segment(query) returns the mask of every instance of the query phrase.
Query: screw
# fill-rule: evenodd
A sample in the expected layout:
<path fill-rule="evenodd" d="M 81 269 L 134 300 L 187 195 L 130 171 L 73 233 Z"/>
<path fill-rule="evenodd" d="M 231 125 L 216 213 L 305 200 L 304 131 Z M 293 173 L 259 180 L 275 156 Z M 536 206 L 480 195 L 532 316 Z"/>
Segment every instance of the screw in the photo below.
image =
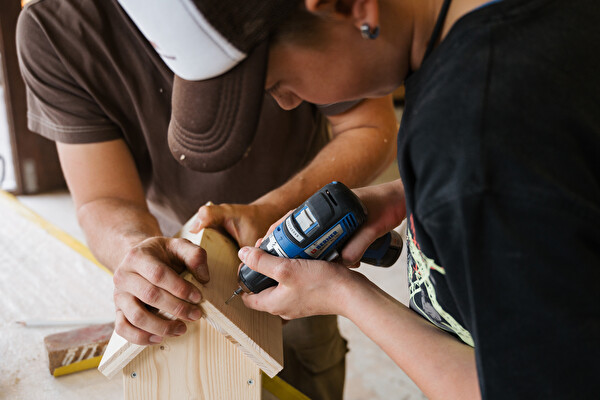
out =
<path fill-rule="evenodd" d="M 160 350 L 164 350 L 165 348 L 164 344 L 163 346 L 162 344 L 160 347 Z"/>
<path fill-rule="evenodd" d="M 248 379 L 247 383 L 248 385 L 252 385 L 254 384 L 254 380 L 251 378 L 249 379 Z"/>
<path fill-rule="evenodd" d="M 137 373 L 135 372 L 134 371 L 131 375 L 132 378 L 136 378 L 137 377 Z"/>

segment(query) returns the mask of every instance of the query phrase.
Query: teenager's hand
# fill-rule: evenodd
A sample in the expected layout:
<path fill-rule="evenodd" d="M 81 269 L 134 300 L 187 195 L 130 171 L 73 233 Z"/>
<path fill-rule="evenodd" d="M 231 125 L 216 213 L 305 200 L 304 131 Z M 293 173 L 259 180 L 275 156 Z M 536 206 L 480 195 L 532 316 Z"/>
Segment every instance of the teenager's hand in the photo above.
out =
<path fill-rule="evenodd" d="M 365 223 L 349 240 L 344 247 L 341 253 L 341 260 L 344 265 L 355 266 L 359 261 L 367 248 L 377 239 L 394 228 L 401 224 L 406 216 L 406 206 L 402 182 L 399 179 L 391 182 L 379 185 L 360 188 L 353 190 L 367 209 L 368 213 L 367 219 Z"/>
<path fill-rule="evenodd" d="M 365 251 L 374 241 L 399 225 L 406 216 L 404 189 L 400 179 L 380 185 L 360 188 L 353 190 L 367 209 L 368 215 L 366 221 L 344 246 L 339 258 L 334 261 L 349 267 L 358 267 Z M 290 210 L 288 213 L 272 224 L 264 235 L 265 238 L 280 225 L 294 210 Z"/>
<path fill-rule="evenodd" d="M 208 282 L 209 276 L 206 261 L 206 252 L 186 239 L 179 238 L 151 237 L 131 248 L 114 273 L 114 299 L 116 310 L 116 332 L 130 342 L 143 345 L 159 343 L 165 336 L 178 336 L 186 332 L 185 321 L 194 321 L 202 316 L 198 305 L 202 298 L 200 291 L 194 285 L 180 277 L 179 273 L 187 269 L 201 282 Z M 157 316 L 153 309 L 165 311 L 178 319 L 170 320 Z"/>
<path fill-rule="evenodd" d="M 272 278 L 278 282 L 277 286 L 268 288 L 257 294 L 243 294 L 242 299 L 247 307 L 280 316 L 284 319 L 292 319 L 315 315 L 337 314 L 346 315 L 345 307 L 349 284 L 363 276 L 337 263 L 318 260 L 290 259 L 273 256 L 258 248 L 250 247 L 243 247 L 237 254 L 244 263 L 254 270 Z"/>

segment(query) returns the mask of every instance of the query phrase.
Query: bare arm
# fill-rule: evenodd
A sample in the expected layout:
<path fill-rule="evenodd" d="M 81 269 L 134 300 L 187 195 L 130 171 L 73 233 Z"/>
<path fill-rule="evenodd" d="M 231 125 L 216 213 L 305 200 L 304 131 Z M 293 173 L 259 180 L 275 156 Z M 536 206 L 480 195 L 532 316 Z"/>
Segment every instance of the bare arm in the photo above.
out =
<path fill-rule="evenodd" d="M 228 204 L 204 207 L 199 210 L 196 231 L 208 226 L 223 226 L 242 245 L 254 245 L 257 239 L 265 234 L 270 225 L 291 209 L 296 207 L 324 185 L 334 180 L 338 180 L 351 187 L 366 185 L 376 178 L 394 160 L 396 148 L 397 122 L 394 111 L 391 96 L 382 98 L 365 100 L 345 113 L 329 117 L 333 138 L 304 169 L 280 187 L 264 195 L 249 205 L 232 205 Z"/>
<path fill-rule="evenodd" d="M 476 399 L 481 398 L 476 368 L 474 349 L 434 326 L 388 295 L 362 275 L 349 270 L 354 276 L 347 286 L 343 286 L 345 308 L 342 314 L 351 320 L 387 354 L 421 389 L 429 399 Z"/>
<path fill-rule="evenodd" d="M 279 210 L 279 217 L 296 206 L 316 191 L 333 180 L 339 180 L 351 187 L 363 186 L 374 180 L 395 159 L 396 149 L 397 121 L 395 116 L 391 96 L 376 99 L 366 99 L 345 113 L 328 117 L 330 123 L 333 138 L 302 171 L 276 190 L 270 192 L 257 200 L 255 204 L 267 204 Z"/>
<path fill-rule="evenodd" d="M 77 210 L 78 219 L 92 251 L 101 262 L 114 272 L 116 317 L 116 330 L 122 337 L 139 344 L 159 343 L 164 336 L 175 336 L 186 332 L 185 324 L 180 321 L 167 321 L 148 311 L 146 305 L 167 311 L 185 322 L 200 318 L 199 308 L 194 304 L 200 301 L 201 295 L 197 288 L 179 277 L 177 273 L 185 268 L 190 269 L 202 282 L 208 279 L 205 254 L 203 250 L 185 240 L 162 237 L 158 224 L 147 208 L 141 183 L 134 162 L 126 145 L 122 140 L 88 144 L 57 144 L 62 167 Z"/>
<path fill-rule="evenodd" d="M 275 279 L 280 284 L 254 295 L 243 294 L 243 300 L 248 307 L 269 312 L 287 319 L 297 318 L 313 315 L 336 314 L 347 317 L 386 352 L 411 378 L 430 399 L 471 399 L 480 397 L 474 350 L 428 322 L 384 292 L 362 275 L 338 263 L 299 259 L 286 259 L 275 257 L 256 248 L 246 247 L 240 250 L 239 254 L 242 261 L 255 270 Z M 352 260 L 360 256 L 370 242 L 399 223 L 405 214 L 404 193 L 402 183 L 398 180 L 390 183 L 358 189 L 357 193 L 369 211 L 369 219 L 361 231 L 354 237 L 362 237 L 349 242 L 344 250 Z M 347 247 L 355 247 L 350 252 Z"/>
<path fill-rule="evenodd" d="M 147 238 L 162 235 L 156 219 L 148 211 L 142 186 L 130 153 L 124 142 L 120 140 L 89 144 L 57 144 L 61 163 L 77 212 L 78 221 L 84 231 L 88 244 L 101 263 L 114 272 L 131 247 Z"/>
<path fill-rule="evenodd" d="M 269 312 L 290 319 L 314 315 L 335 314 L 345 316 L 353 322 L 387 354 L 421 389 L 430 399 L 475 399 L 480 398 L 474 351 L 471 347 L 437 328 L 385 293 L 361 274 L 336 263 L 321 261 L 297 259 L 284 259 L 270 255 L 257 248 L 246 247 L 240 250 L 240 259 L 253 269 L 277 280 L 280 284 L 255 295 L 243 294 L 243 301 L 250 308 Z"/>

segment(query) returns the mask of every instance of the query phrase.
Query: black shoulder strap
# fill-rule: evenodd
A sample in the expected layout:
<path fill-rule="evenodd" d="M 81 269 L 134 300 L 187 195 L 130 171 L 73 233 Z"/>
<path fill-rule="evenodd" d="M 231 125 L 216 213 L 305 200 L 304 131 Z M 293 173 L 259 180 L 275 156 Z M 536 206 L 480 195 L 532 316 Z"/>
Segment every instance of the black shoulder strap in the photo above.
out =
<path fill-rule="evenodd" d="M 433 50 L 437 41 L 438 41 L 443 26 L 452 0 L 445 0 L 440 11 L 438 18 L 434 27 L 434 29 L 430 38 L 428 44 L 423 60 L 427 58 Z"/>

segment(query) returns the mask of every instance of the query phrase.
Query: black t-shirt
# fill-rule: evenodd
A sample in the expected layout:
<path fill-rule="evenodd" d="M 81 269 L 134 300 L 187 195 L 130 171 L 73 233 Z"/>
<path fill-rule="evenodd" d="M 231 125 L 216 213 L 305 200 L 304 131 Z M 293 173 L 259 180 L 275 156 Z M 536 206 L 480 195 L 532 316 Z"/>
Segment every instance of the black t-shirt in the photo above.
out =
<path fill-rule="evenodd" d="M 418 70 L 406 79 L 406 106 L 399 135 L 398 156 L 406 194 L 408 217 L 409 276 L 411 307 L 439 326 L 474 346 L 482 395 L 489 399 L 580 399 L 597 397 L 600 389 L 598 376 L 600 353 L 600 4 L 595 0 L 506 0 L 469 13 L 460 19 Z"/>
<path fill-rule="evenodd" d="M 167 140 L 167 130 L 170 119 L 173 74 L 120 7 L 115 0 L 40 0 L 29 2 L 20 15 L 17 32 L 17 41 L 22 73 L 27 86 L 29 128 L 52 140 L 67 143 L 86 143 L 123 139 L 130 149 L 143 184 L 151 211 L 157 216 L 165 234 L 173 234 L 206 202 L 247 203 L 280 186 L 305 166 L 329 140 L 324 118 L 314 105 L 304 104 L 294 111 L 283 111 L 269 95 L 265 94 L 257 132 L 244 157 L 239 162 L 222 171 L 211 173 L 196 172 L 181 165 L 171 154 Z M 338 107 L 332 107 L 331 114 L 345 110 Z"/>

